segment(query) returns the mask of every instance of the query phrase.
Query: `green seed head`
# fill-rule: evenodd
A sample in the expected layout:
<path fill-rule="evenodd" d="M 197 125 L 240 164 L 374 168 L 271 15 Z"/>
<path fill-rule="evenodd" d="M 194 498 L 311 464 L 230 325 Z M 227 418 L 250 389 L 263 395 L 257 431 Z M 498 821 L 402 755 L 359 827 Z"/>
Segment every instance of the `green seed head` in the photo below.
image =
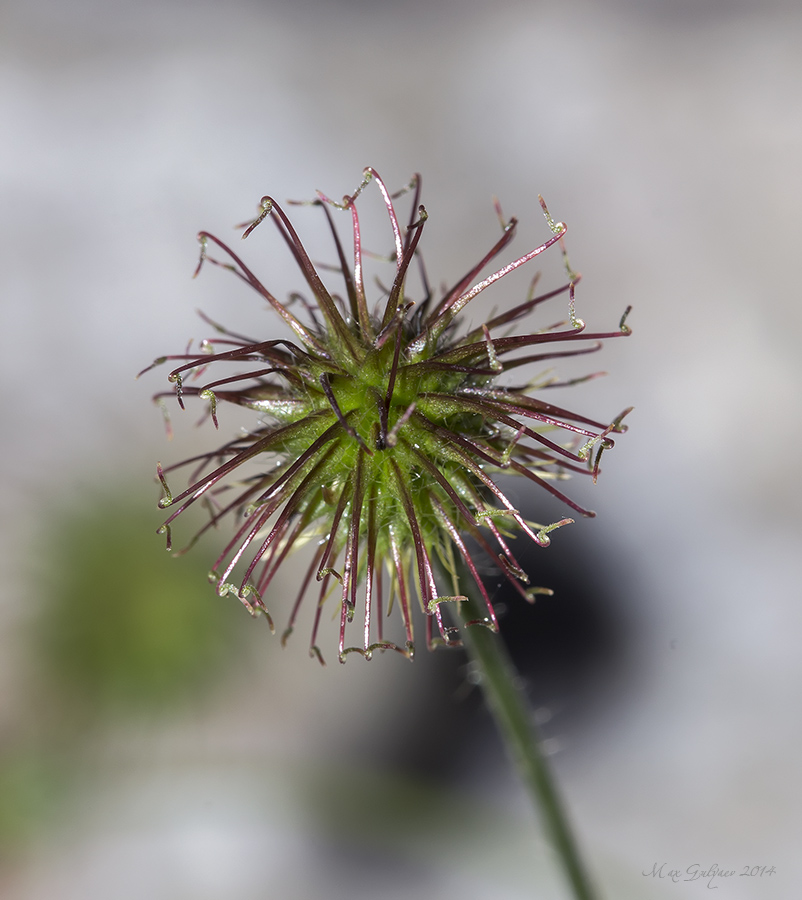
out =
<path fill-rule="evenodd" d="M 310 649 L 322 661 L 316 638 L 323 603 L 331 593 L 340 601 L 340 661 L 353 649 L 369 658 L 375 649 L 392 649 L 413 656 L 413 597 L 425 616 L 428 645 L 460 643 L 440 605 L 459 599 L 454 560 L 461 557 L 484 600 L 486 615 L 472 623 L 497 629 L 496 615 L 465 538 L 498 561 L 507 580 L 530 602 L 536 592 L 509 547 L 509 536 L 519 530 L 544 547 L 550 532 L 572 519 L 541 526 L 525 521 L 492 478 L 499 471 L 520 474 L 554 494 L 580 515 L 594 515 L 568 499 L 553 483 L 570 472 L 597 475 L 601 450 L 611 447 L 626 412 L 609 424 L 588 419 L 534 396 L 530 385 L 499 384 L 498 375 L 525 365 L 598 350 L 600 338 L 630 333 L 623 320 L 617 332 L 588 335 L 574 311 L 575 275 L 566 264 L 569 280 L 556 290 L 527 299 L 475 329 L 460 330 L 459 313 L 483 290 L 562 240 L 566 227 L 553 221 L 542 203 L 551 234 L 541 245 L 486 277 L 479 275 L 514 237 L 516 220 L 503 223 L 501 238 L 479 263 L 438 299 L 426 287 L 414 302 L 406 296 L 406 281 L 427 218 L 417 175 L 405 191 L 391 197 L 375 170 L 367 169 L 358 190 L 338 204 L 321 194 L 315 204 L 323 210 L 332 234 L 344 296 L 329 293 L 284 211 L 272 198 L 263 198 L 259 217 L 245 229 L 244 238 L 269 216 L 292 253 L 310 292 L 303 321 L 276 299 L 233 250 L 208 232 L 200 233 L 201 259 L 224 265 L 257 291 L 293 331 L 293 340 L 251 341 L 211 323 L 222 337 L 203 343 L 204 355 L 159 358 L 183 361 L 169 376 L 181 407 L 188 395 L 207 401 L 216 427 L 221 400 L 260 412 L 261 426 L 219 448 L 158 472 L 165 492 L 159 506 L 175 508 L 160 530 L 170 542 L 171 522 L 198 500 L 209 506 L 210 520 L 201 533 L 228 515 L 237 520 L 236 532 L 216 561 L 210 576 L 221 595 L 234 592 L 252 613 L 266 613 L 270 582 L 292 548 L 311 539 L 316 549 L 290 613 L 285 638 L 292 632 L 302 598 L 318 583 L 319 596 Z M 356 200 L 370 181 L 377 183 L 386 207 L 395 246 L 393 280 L 383 304 L 369 305 L 363 280 L 363 252 Z M 569 323 L 529 334 L 510 333 L 509 326 L 560 293 L 569 295 Z M 401 610 L 406 636 L 403 647 L 383 639 L 382 620 L 393 604 Z M 187 490 L 173 497 L 163 474 L 191 462 L 197 466 Z M 224 361 L 245 364 L 243 373 L 195 385 L 212 365 Z M 349 262 L 332 218 L 338 213 L 351 216 L 352 246 Z M 413 191 L 412 212 L 405 228 L 399 224 L 394 202 L 404 192 Z M 347 646 L 346 630 L 360 608 L 363 633 L 357 646 Z M 229 258 L 223 264 L 206 255 L 211 243 Z M 570 343 L 569 349 L 552 350 L 553 343 Z M 243 476 L 257 465 L 261 474 Z"/>

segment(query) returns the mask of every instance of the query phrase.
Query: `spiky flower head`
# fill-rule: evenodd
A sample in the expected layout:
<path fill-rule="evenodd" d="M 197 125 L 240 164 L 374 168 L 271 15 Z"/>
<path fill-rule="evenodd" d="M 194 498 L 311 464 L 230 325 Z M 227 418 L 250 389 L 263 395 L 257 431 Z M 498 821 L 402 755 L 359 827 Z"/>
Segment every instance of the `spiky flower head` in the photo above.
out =
<path fill-rule="evenodd" d="M 201 254 L 196 276 L 205 260 L 225 267 L 261 295 L 292 331 L 295 339 L 253 340 L 214 325 L 218 337 L 204 343 L 203 353 L 161 357 L 183 362 L 168 375 L 182 409 L 187 395 L 206 400 L 216 428 L 221 400 L 257 411 L 259 426 L 218 448 L 157 472 L 165 493 L 159 506 L 175 508 L 161 528 L 171 546 L 171 523 L 199 500 L 211 515 L 196 537 L 230 515 L 237 527 L 209 573 L 221 596 L 233 592 L 253 615 L 264 613 L 273 628 L 266 604 L 270 583 L 290 552 L 303 542 L 313 541 L 312 559 L 300 580 L 283 641 L 293 629 L 303 597 L 319 582 L 310 651 L 322 661 L 316 638 L 324 601 L 333 593 L 339 602 L 339 660 L 355 649 L 369 659 L 375 649 L 393 649 L 412 657 L 414 605 L 425 614 L 428 645 L 460 643 L 456 631 L 443 615 L 443 603 L 464 601 L 456 574 L 459 562 L 483 599 L 484 614 L 465 623 L 497 629 L 497 618 L 474 556 L 477 547 L 499 561 L 501 572 L 525 601 L 536 594 L 508 542 L 519 530 L 540 546 L 548 545 L 550 531 L 572 521 L 569 517 L 545 526 L 526 521 L 493 478 L 498 473 L 516 473 L 546 490 L 582 516 L 594 515 L 565 496 L 554 483 L 574 472 L 597 477 L 602 450 L 612 446 L 611 433 L 622 431 L 621 415 L 610 423 L 593 421 L 539 397 L 556 382 L 547 376 L 522 385 L 499 383 L 499 376 L 523 366 L 599 350 L 599 339 L 630 333 L 622 318 L 618 331 L 589 335 L 574 311 L 575 275 L 566 263 L 567 283 L 538 295 L 534 278 L 528 298 L 477 327 L 460 327 L 460 314 L 482 292 L 562 240 L 567 227 L 554 221 L 540 198 L 551 234 L 543 243 L 484 278 L 479 276 L 515 236 L 516 219 L 505 222 L 497 205 L 503 234 L 486 255 L 439 297 L 430 290 L 418 249 L 427 214 L 420 202 L 420 177 L 392 196 L 374 169 L 366 169 L 358 189 L 338 204 L 319 192 L 314 204 L 322 209 L 332 234 L 343 295 L 334 294 L 322 280 L 283 208 L 270 197 L 262 198 L 260 215 L 245 227 L 243 239 L 268 217 L 286 243 L 306 282 L 310 297 L 298 296 L 302 317 L 278 300 L 230 247 L 208 232 L 200 232 Z M 379 186 L 394 243 L 392 282 L 378 302 L 368 301 L 357 200 L 370 181 Z M 568 298 L 569 321 L 526 334 L 510 333 L 509 326 L 559 294 Z M 384 639 L 383 619 L 395 603 L 406 631 L 403 645 Z M 194 463 L 189 487 L 174 497 L 164 474 Z M 202 383 L 202 373 L 225 362 L 248 364 L 248 371 Z M 352 251 L 348 257 L 332 218 L 340 210 L 351 219 Z M 420 272 L 421 296 L 414 301 L 406 293 L 407 274 L 414 259 Z M 405 228 L 398 220 L 394 200 L 411 191 L 411 213 Z M 346 631 L 359 608 L 363 632 L 357 646 L 347 646 Z M 225 254 L 225 262 L 206 254 L 212 244 Z"/>

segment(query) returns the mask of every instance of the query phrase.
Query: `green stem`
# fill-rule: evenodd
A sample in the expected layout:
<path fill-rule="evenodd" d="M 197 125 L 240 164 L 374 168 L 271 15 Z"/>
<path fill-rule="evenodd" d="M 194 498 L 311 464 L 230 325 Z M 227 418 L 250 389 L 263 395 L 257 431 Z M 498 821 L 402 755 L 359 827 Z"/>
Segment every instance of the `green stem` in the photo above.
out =
<path fill-rule="evenodd" d="M 592 900 L 595 896 L 581 859 L 562 801 L 541 748 L 541 743 L 525 696 L 519 685 L 520 681 L 500 636 L 481 626 L 462 627 L 462 636 L 470 656 L 479 669 L 481 687 L 496 724 L 526 786 L 535 807 L 539 809 L 547 832 L 573 890 L 575 900 Z M 473 601 L 460 604 L 463 623 L 477 617 Z"/>

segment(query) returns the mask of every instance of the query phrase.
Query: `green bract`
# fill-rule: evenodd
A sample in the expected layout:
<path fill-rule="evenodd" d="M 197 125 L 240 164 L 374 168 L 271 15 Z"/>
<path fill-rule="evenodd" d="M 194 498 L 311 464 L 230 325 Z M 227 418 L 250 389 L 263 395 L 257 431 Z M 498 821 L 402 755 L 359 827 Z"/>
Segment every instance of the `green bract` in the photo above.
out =
<path fill-rule="evenodd" d="M 422 297 L 415 303 L 407 297 L 404 284 L 428 215 L 419 203 L 420 178 L 411 181 L 412 211 L 406 228 L 400 227 L 392 197 L 377 174 L 368 168 L 357 191 L 338 205 L 320 193 L 318 201 L 331 228 L 345 297 L 328 292 L 283 209 L 269 197 L 263 198 L 261 215 L 242 233 L 245 238 L 268 216 L 286 243 L 305 279 L 313 301 L 304 300 L 305 323 L 278 301 L 226 244 L 202 231 L 200 268 L 212 243 L 228 256 L 225 266 L 258 292 L 293 331 L 294 340 L 253 341 L 216 326 L 221 335 L 205 354 L 164 357 L 186 361 L 170 374 L 180 405 L 190 394 L 208 400 L 215 424 L 220 400 L 257 410 L 264 418 L 256 430 L 182 464 L 200 463 L 187 490 L 173 497 L 159 466 L 164 493 L 161 507 L 177 506 L 160 530 L 170 538 L 170 524 L 190 505 L 203 498 L 212 513 L 204 531 L 229 514 L 238 520 L 237 530 L 216 561 L 211 574 L 220 595 L 234 592 L 252 613 L 267 612 L 267 590 L 278 568 L 295 545 L 312 538 L 317 546 L 290 613 L 286 637 L 293 628 L 302 599 L 315 580 L 320 584 L 310 650 L 322 659 L 316 639 L 323 601 L 333 592 L 340 599 L 340 661 L 353 649 L 369 657 L 376 648 L 391 649 L 413 656 L 413 595 L 425 615 L 428 645 L 460 643 L 440 608 L 445 601 L 458 601 L 454 560 L 462 558 L 484 599 L 487 614 L 471 623 L 498 629 L 492 604 L 463 536 L 499 561 L 503 574 L 528 601 L 534 593 L 507 540 L 518 529 L 544 547 L 550 531 L 572 520 L 566 519 L 545 527 L 526 522 L 491 478 L 498 470 L 520 474 L 553 493 L 581 515 L 593 515 L 568 499 L 553 484 L 570 471 L 596 476 L 602 449 L 612 446 L 611 432 L 620 431 L 624 413 L 609 425 L 585 418 L 532 395 L 533 385 L 500 385 L 498 375 L 524 365 L 598 350 L 598 338 L 630 333 L 622 318 L 618 332 L 588 335 L 574 313 L 575 275 L 554 291 L 526 298 L 525 302 L 460 335 L 457 315 L 484 289 L 562 240 L 566 226 L 553 222 L 543 204 L 551 234 L 544 243 L 485 278 L 478 276 L 514 237 L 516 220 L 504 224 L 501 238 L 470 271 L 438 299 L 429 291 L 424 274 Z M 382 303 L 369 306 L 363 278 L 363 254 L 356 200 L 370 180 L 376 182 L 384 200 L 394 240 L 394 278 Z M 507 328 L 544 301 L 567 292 L 571 322 L 530 334 L 510 335 Z M 252 370 L 190 388 L 186 382 L 219 361 L 248 363 Z M 401 612 L 407 639 L 402 647 L 383 638 L 382 621 L 395 601 Z M 350 265 L 333 221 L 331 208 L 351 214 L 353 252 Z M 346 628 L 361 607 L 363 627 L 358 647 L 346 647 Z M 594 341 L 584 348 L 553 350 L 548 344 Z M 262 475 L 243 475 L 243 463 L 261 463 Z M 552 384 L 541 379 L 538 394 Z"/>

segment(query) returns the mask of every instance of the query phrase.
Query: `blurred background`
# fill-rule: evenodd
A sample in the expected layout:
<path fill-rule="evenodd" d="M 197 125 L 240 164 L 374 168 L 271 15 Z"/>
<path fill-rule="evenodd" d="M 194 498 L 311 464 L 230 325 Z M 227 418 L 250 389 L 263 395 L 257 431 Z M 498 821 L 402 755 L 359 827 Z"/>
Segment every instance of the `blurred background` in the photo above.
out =
<path fill-rule="evenodd" d="M 600 514 L 554 535 L 551 549 L 527 557 L 534 580 L 557 591 L 524 611 L 510 602 L 504 624 L 591 868 L 608 898 L 701 898 L 709 884 L 684 873 L 695 864 L 736 872 L 713 882 L 722 898 L 792 897 L 802 890 L 797 844 L 802 823 L 799 478 L 785 460 L 800 441 L 799 291 L 793 269 L 800 247 L 802 12 L 793 2 L 437 2 L 121 2 L 6 0 L 0 6 L 0 290 L 2 294 L 2 509 L 0 633 L 0 894 L 9 900 L 340 898 L 558 898 L 566 896 L 559 872 L 494 733 L 461 653 L 419 654 L 413 665 L 394 655 L 336 665 L 332 633 L 327 669 L 307 658 L 303 626 L 283 651 L 278 636 L 205 584 L 217 537 L 176 561 L 163 550 L 154 462 L 174 462 L 217 440 L 196 410 L 174 412 L 171 444 L 150 395 L 167 387 L 164 368 L 133 380 L 153 358 L 209 335 L 197 308 L 236 331 L 273 337 L 274 321 L 234 278 L 211 268 L 193 282 L 199 228 L 222 235 L 252 215 L 262 194 L 305 199 L 318 188 L 337 198 L 355 188 L 367 164 L 397 187 L 420 171 L 428 211 L 424 256 L 435 285 L 461 275 L 499 234 L 492 198 L 522 221 L 516 256 L 546 237 L 536 194 L 568 225 L 571 262 L 583 275 L 577 310 L 594 330 L 613 329 L 629 303 L 633 338 L 613 341 L 589 365 L 611 374 L 575 389 L 568 405 L 603 419 L 636 406 L 596 488 L 577 484 L 571 493 Z M 247 245 L 247 260 L 278 298 L 299 287 L 296 271 L 261 231 Z M 316 259 L 329 253 L 320 213 L 301 209 L 293 219 Z M 295 589 L 291 565 L 271 604 L 281 630 Z M 503 306 L 520 300 L 528 275 L 497 286 L 488 302 Z M 520 502 L 534 518 L 549 519 L 543 498 L 522 491 Z M 392 247 L 378 205 L 376 251 Z M 661 865 L 683 873 L 679 884 L 650 874 Z M 559 257 L 544 263 L 544 278 L 560 283 Z M 775 867 L 773 875 L 740 875 L 758 866 Z M 566 314 L 558 300 L 547 322 Z"/>

